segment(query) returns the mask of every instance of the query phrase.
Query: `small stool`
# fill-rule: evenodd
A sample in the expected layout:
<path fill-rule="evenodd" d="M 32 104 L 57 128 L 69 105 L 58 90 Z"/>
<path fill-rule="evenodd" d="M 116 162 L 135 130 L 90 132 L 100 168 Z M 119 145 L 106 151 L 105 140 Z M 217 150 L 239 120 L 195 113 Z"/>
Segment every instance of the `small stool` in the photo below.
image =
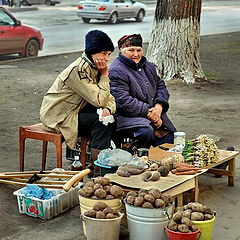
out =
<path fill-rule="evenodd" d="M 45 170 L 46 162 L 47 148 L 48 142 L 52 142 L 54 143 L 56 147 L 57 167 L 58 168 L 62 168 L 62 143 L 64 142 L 64 138 L 62 134 L 61 133 L 57 133 L 49 132 L 43 129 L 43 124 L 41 123 L 40 123 L 28 126 L 20 126 L 19 129 L 19 155 L 20 171 L 24 171 L 24 165 L 25 145 L 25 141 L 27 138 L 32 139 L 38 140 L 42 140 L 43 144 L 42 145 L 42 170 Z M 83 168 L 86 168 L 86 152 L 87 140 L 86 136 L 81 136 L 81 160 Z"/>

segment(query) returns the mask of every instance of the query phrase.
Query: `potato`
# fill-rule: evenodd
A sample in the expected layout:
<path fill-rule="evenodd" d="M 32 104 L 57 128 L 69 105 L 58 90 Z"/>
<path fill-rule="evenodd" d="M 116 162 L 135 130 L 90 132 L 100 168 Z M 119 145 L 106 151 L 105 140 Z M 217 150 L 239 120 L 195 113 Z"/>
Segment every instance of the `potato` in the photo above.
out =
<path fill-rule="evenodd" d="M 153 203 L 155 202 L 155 198 L 150 194 L 146 194 L 144 197 L 144 200 L 148 202 Z"/>
<path fill-rule="evenodd" d="M 140 193 L 148 193 L 148 190 L 144 189 L 140 189 L 139 192 Z"/>
<path fill-rule="evenodd" d="M 127 173 L 128 172 L 132 175 L 136 175 L 140 174 L 144 171 L 143 167 L 142 169 L 139 169 L 134 167 L 130 167 L 127 169 Z"/>
<path fill-rule="evenodd" d="M 205 206 L 203 206 L 203 213 L 213 215 L 214 213 L 215 212 L 211 209 Z"/>
<path fill-rule="evenodd" d="M 94 179 L 94 184 L 98 184 L 103 185 L 104 180 L 102 179 L 105 177 L 98 177 Z"/>
<path fill-rule="evenodd" d="M 107 194 L 105 190 L 100 188 L 101 189 L 97 189 L 94 193 L 94 195 L 98 197 L 99 199 L 103 199 L 106 198 Z"/>
<path fill-rule="evenodd" d="M 153 208 L 153 205 L 149 202 L 144 202 L 142 206 L 144 208 Z"/>
<path fill-rule="evenodd" d="M 156 163 L 154 163 L 150 165 L 149 170 L 152 171 L 156 171 L 158 168 L 158 164 Z"/>
<path fill-rule="evenodd" d="M 127 193 L 126 198 L 129 196 L 132 196 L 137 197 L 138 193 L 137 195 L 137 192 L 133 191 L 131 191 Z"/>
<path fill-rule="evenodd" d="M 180 221 L 182 217 L 182 212 L 178 211 L 179 212 L 174 213 L 172 217 L 173 220 L 176 221 Z"/>
<path fill-rule="evenodd" d="M 189 231 L 189 227 L 188 226 L 184 224 L 180 224 L 179 226 L 178 224 L 178 231 L 184 233 L 188 233 Z"/>
<path fill-rule="evenodd" d="M 144 198 L 140 196 L 139 196 L 135 198 L 134 202 L 134 206 L 139 207 L 141 207 L 144 202 Z"/>
<path fill-rule="evenodd" d="M 152 189 L 149 191 L 149 195 L 150 194 L 156 199 L 161 197 L 161 193 L 159 189 Z"/>
<path fill-rule="evenodd" d="M 209 214 L 204 214 L 204 220 L 211 220 L 213 217 L 213 215 Z"/>
<path fill-rule="evenodd" d="M 131 196 L 129 196 L 126 198 L 126 202 L 131 205 L 133 205 L 136 197 L 130 195 Z"/>
<path fill-rule="evenodd" d="M 186 209 L 183 210 L 185 210 L 190 208 L 191 210 L 192 208 L 192 207 L 194 204 L 194 202 L 191 202 L 186 205 Z"/>
<path fill-rule="evenodd" d="M 105 215 L 102 211 L 97 211 L 96 214 L 96 218 L 99 219 L 105 219 L 106 216 Z"/>
<path fill-rule="evenodd" d="M 204 210 L 203 205 L 197 202 L 196 202 L 192 204 L 191 208 L 193 211 L 194 212 L 203 212 Z"/>
<path fill-rule="evenodd" d="M 112 188 L 108 185 L 105 185 L 103 188 L 106 192 L 108 195 L 110 192 L 110 188 Z"/>
<path fill-rule="evenodd" d="M 149 171 L 147 171 L 143 173 L 141 177 L 143 181 L 148 182 L 151 177 L 152 177 L 152 173 Z"/>
<path fill-rule="evenodd" d="M 99 189 L 104 187 L 102 185 L 97 183 L 98 184 L 94 184 L 93 189 L 95 192 L 98 188 Z"/>
<path fill-rule="evenodd" d="M 94 184 L 94 182 L 92 181 L 88 181 L 90 182 L 85 183 L 84 187 L 89 187 L 93 188 Z"/>
<path fill-rule="evenodd" d="M 96 216 L 96 211 L 92 209 L 93 210 L 89 210 L 85 212 L 84 213 L 85 216 L 95 218 Z"/>
<path fill-rule="evenodd" d="M 143 192 L 142 192 L 137 195 L 143 197 L 148 193 Z"/>
<path fill-rule="evenodd" d="M 144 169 L 143 167 L 131 164 L 127 164 L 129 165 L 120 166 L 118 169 L 119 170 L 125 171 L 130 173 L 132 175 L 136 175 L 141 173 L 145 170 Z"/>
<path fill-rule="evenodd" d="M 198 228 L 196 226 L 192 225 L 190 229 L 191 229 L 192 232 L 194 232 L 198 231 Z"/>
<path fill-rule="evenodd" d="M 133 164 L 128 164 L 124 166 L 128 167 L 133 168 L 140 170 L 144 170 L 144 168 L 140 166 Z"/>
<path fill-rule="evenodd" d="M 192 225 L 192 221 L 190 219 L 186 217 L 182 217 L 181 222 L 183 224 L 188 225 L 186 226 L 191 227 Z"/>
<path fill-rule="evenodd" d="M 103 212 L 106 216 L 108 213 L 112 213 L 113 215 L 113 211 L 110 207 L 106 207 L 108 208 L 103 209 Z"/>
<path fill-rule="evenodd" d="M 160 167 L 159 167 L 158 171 L 162 177 L 164 177 L 168 176 L 169 172 L 169 169 L 163 166 L 162 166 Z"/>
<path fill-rule="evenodd" d="M 109 194 L 106 196 L 106 199 L 114 199 L 114 196 L 113 196 Z"/>
<path fill-rule="evenodd" d="M 93 195 L 94 191 L 91 187 L 83 187 L 80 191 L 79 189 L 79 194 L 82 196 L 87 197 L 91 197 Z"/>
<path fill-rule="evenodd" d="M 91 197 L 91 199 L 98 199 L 98 197 L 94 195 L 94 196 Z"/>
<path fill-rule="evenodd" d="M 121 187 L 114 185 L 110 188 L 110 193 L 116 198 L 121 198 L 123 195 L 123 191 Z"/>
<path fill-rule="evenodd" d="M 124 170 L 119 169 L 116 171 L 117 175 L 118 175 L 122 177 L 130 177 L 131 175 L 128 171 L 124 171 Z"/>
<path fill-rule="evenodd" d="M 181 207 L 177 207 L 175 208 L 175 212 L 182 211 L 183 211 L 184 207 L 185 206 Z"/>
<path fill-rule="evenodd" d="M 161 199 L 157 199 L 156 198 L 155 203 L 154 205 L 158 208 L 165 208 L 165 202 Z"/>
<path fill-rule="evenodd" d="M 93 207 L 93 209 L 97 211 L 101 211 L 106 208 L 109 207 L 106 203 L 100 201 L 96 203 L 95 203 Z"/>
<path fill-rule="evenodd" d="M 174 197 L 168 194 L 163 195 L 167 198 L 168 198 L 169 203 L 173 203 L 174 199 Z"/>
<path fill-rule="evenodd" d="M 113 219 L 114 218 L 114 214 L 113 213 L 109 213 L 106 215 L 106 219 Z"/>
<path fill-rule="evenodd" d="M 204 216 L 203 213 L 197 212 L 192 212 L 191 215 L 191 220 L 194 221 L 200 221 L 204 220 Z"/>
<path fill-rule="evenodd" d="M 106 177 L 102 177 L 102 184 L 101 185 L 105 186 L 110 184 L 110 179 Z"/>
<path fill-rule="evenodd" d="M 162 199 L 164 201 L 166 206 L 170 205 L 169 204 L 169 198 L 167 196 L 163 195 L 159 198 Z"/>
<path fill-rule="evenodd" d="M 160 179 L 160 173 L 158 172 L 154 172 L 150 178 L 149 177 L 149 181 L 156 181 Z"/>
<path fill-rule="evenodd" d="M 169 224 L 168 225 L 168 229 L 172 230 L 173 231 L 177 231 L 178 229 L 178 225 L 174 220 L 170 220 Z"/>
<path fill-rule="evenodd" d="M 183 211 L 183 217 L 187 217 L 187 218 L 191 219 L 191 215 L 192 211 L 191 209 L 186 209 L 188 210 Z"/>

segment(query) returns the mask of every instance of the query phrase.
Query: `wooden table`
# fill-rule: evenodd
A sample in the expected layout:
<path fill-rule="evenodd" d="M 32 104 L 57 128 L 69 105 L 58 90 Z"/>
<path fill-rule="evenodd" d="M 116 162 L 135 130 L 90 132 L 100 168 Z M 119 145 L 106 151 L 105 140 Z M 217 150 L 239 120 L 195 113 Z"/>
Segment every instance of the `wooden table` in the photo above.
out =
<path fill-rule="evenodd" d="M 198 176 L 203 173 L 209 170 L 203 168 L 202 173 L 198 173 L 195 175 L 176 175 L 171 173 L 166 177 L 162 177 L 157 181 L 145 182 L 141 179 L 141 175 L 133 175 L 129 177 L 121 177 L 116 174 L 117 173 L 105 175 L 113 182 L 117 184 L 122 186 L 126 191 L 144 189 L 150 190 L 149 189 L 155 188 L 159 189 L 162 193 L 169 194 L 176 197 L 178 206 L 183 206 L 183 193 L 191 189 L 191 197 L 192 201 L 197 201 L 199 192 L 198 185 Z"/>
<path fill-rule="evenodd" d="M 157 188 L 162 192 L 176 197 L 178 206 L 183 206 L 183 193 L 191 189 L 191 201 L 198 201 L 199 189 L 198 187 L 199 175 L 208 172 L 216 174 L 228 176 L 228 185 L 233 187 L 234 183 L 236 170 L 235 157 L 240 153 L 235 151 L 220 150 L 220 156 L 218 162 L 210 165 L 204 168 L 201 173 L 197 173 L 196 175 L 175 175 L 171 173 L 166 177 L 161 177 L 158 181 L 154 182 L 145 182 L 141 179 L 141 175 L 135 175 L 128 177 L 121 177 L 116 174 L 107 174 L 111 181 L 115 183 L 120 185 L 127 190 L 138 190 L 142 188 L 145 189 Z M 155 161 L 157 155 L 161 157 L 161 159 L 166 155 L 163 153 L 167 151 L 159 149 L 154 149 L 150 156 L 155 156 Z M 226 162 L 228 165 L 228 170 L 216 170 L 212 168 L 220 164 Z M 169 151 L 165 154 L 169 156 Z M 159 151 L 159 155 L 155 153 Z"/>
<path fill-rule="evenodd" d="M 234 186 L 236 175 L 236 156 L 240 155 L 239 154 L 239 152 L 235 151 L 220 150 L 220 156 L 218 161 L 216 162 L 218 163 L 213 163 L 203 168 L 206 169 L 207 169 L 209 173 L 212 173 L 218 175 L 223 175 L 228 176 L 228 186 Z M 226 163 L 228 167 L 228 169 L 227 170 L 221 169 L 217 169 L 217 166 L 222 163 Z M 214 168 L 215 166 L 216 168 L 216 169 Z"/>

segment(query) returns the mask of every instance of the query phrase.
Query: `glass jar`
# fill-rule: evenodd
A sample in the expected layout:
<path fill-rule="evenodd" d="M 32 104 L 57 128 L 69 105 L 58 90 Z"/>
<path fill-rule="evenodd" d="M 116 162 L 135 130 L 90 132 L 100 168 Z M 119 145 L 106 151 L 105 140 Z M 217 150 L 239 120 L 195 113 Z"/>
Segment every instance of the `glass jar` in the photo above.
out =
<path fill-rule="evenodd" d="M 180 145 L 182 149 L 185 147 L 186 136 L 185 132 L 174 132 L 174 145 Z"/>

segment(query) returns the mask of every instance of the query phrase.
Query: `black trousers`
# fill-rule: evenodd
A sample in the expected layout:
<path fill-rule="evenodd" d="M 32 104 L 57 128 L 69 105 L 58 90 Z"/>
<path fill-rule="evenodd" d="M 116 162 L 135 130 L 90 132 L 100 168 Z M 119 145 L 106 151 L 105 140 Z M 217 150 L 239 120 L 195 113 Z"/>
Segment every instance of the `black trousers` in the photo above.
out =
<path fill-rule="evenodd" d="M 79 136 L 86 136 L 90 138 L 90 147 L 93 148 L 101 150 L 105 149 L 110 147 L 111 136 L 112 130 L 112 124 L 108 124 L 106 127 L 102 122 L 99 121 L 99 115 L 95 112 L 90 112 L 80 111 L 78 114 L 78 130 Z"/>

